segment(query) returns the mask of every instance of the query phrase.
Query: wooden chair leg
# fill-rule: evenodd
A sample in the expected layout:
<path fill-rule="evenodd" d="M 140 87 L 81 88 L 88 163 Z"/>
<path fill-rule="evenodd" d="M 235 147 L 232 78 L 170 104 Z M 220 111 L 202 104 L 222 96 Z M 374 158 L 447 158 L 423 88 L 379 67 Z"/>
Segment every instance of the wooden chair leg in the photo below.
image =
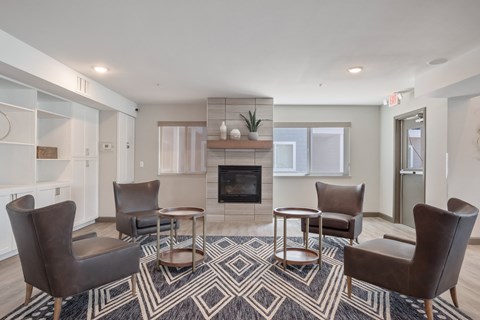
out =
<path fill-rule="evenodd" d="M 458 299 L 457 301 L 456 287 L 452 287 L 450 290 L 451 297 L 453 302 L 455 306 L 455 307 L 459 308 Z"/>
<path fill-rule="evenodd" d="M 350 246 L 353 246 L 353 239 L 348 240 L 350 241 Z"/>
<path fill-rule="evenodd" d="M 118 239 L 121 240 L 123 235 L 120 231 L 119 233 L 119 235 Z"/>
<path fill-rule="evenodd" d="M 33 287 L 33 286 L 27 283 L 26 284 L 26 289 L 25 300 L 24 305 L 28 305 L 28 304 L 30 301 L 32 295 Z"/>
<path fill-rule="evenodd" d="M 424 302 L 425 306 L 425 310 L 427 317 L 428 320 L 433 320 L 433 300 L 431 299 L 425 299 Z"/>
<path fill-rule="evenodd" d="M 352 280 L 351 276 L 346 276 L 347 280 L 347 290 L 348 298 L 351 298 L 352 284 Z"/>
<path fill-rule="evenodd" d="M 53 320 L 58 320 L 60 319 L 60 315 L 62 306 L 62 298 L 55 298 L 54 307 L 54 311 Z"/>
<path fill-rule="evenodd" d="M 358 245 L 359 243 L 358 236 L 355 240 L 357 243 Z"/>
<path fill-rule="evenodd" d="M 132 288 L 132 295 L 135 296 L 136 294 L 136 274 L 132 274 L 131 276 Z"/>

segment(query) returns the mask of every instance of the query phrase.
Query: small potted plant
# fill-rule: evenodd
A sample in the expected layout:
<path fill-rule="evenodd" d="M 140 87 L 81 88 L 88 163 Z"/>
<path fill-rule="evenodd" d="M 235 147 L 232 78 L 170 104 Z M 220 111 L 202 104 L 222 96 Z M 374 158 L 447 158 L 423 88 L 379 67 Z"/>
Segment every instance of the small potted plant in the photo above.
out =
<path fill-rule="evenodd" d="M 257 131 L 262 121 L 262 119 L 257 119 L 256 116 L 256 108 L 253 113 L 250 111 L 248 111 L 248 117 L 242 114 L 240 114 L 243 119 L 245 120 L 246 126 L 248 128 L 249 132 L 248 136 L 249 140 L 258 140 L 258 133 Z"/>

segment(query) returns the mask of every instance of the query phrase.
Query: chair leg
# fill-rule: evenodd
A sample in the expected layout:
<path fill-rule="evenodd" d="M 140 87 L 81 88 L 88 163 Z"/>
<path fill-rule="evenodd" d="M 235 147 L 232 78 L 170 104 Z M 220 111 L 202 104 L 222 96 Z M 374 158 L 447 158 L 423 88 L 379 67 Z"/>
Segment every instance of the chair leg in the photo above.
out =
<path fill-rule="evenodd" d="M 350 241 L 350 246 L 353 246 L 353 239 L 348 240 Z"/>
<path fill-rule="evenodd" d="M 433 300 L 431 299 L 425 299 L 424 302 L 425 306 L 425 310 L 427 317 L 428 320 L 433 320 Z"/>
<path fill-rule="evenodd" d="M 352 284 L 352 280 L 351 276 L 346 276 L 347 280 L 347 290 L 348 298 L 351 298 Z"/>
<path fill-rule="evenodd" d="M 121 240 L 123 235 L 120 231 L 119 233 L 119 235 L 118 239 Z"/>
<path fill-rule="evenodd" d="M 33 287 L 31 284 L 26 283 L 26 289 L 25 300 L 24 304 L 26 307 L 30 301 L 32 295 Z"/>
<path fill-rule="evenodd" d="M 358 245 L 359 243 L 358 236 L 355 240 L 357 243 Z"/>
<path fill-rule="evenodd" d="M 58 320 L 60 319 L 60 315 L 62 306 L 62 298 L 55 298 L 54 307 L 54 311 L 53 320 Z"/>
<path fill-rule="evenodd" d="M 131 276 L 132 290 L 132 295 L 135 296 L 136 294 L 136 274 L 132 274 Z"/>
<path fill-rule="evenodd" d="M 455 307 L 459 308 L 459 306 L 456 292 L 456 288 L 455 286 L 450 289 L 450 291 L 451 297 L 453 302 L 455 306 Z"/>

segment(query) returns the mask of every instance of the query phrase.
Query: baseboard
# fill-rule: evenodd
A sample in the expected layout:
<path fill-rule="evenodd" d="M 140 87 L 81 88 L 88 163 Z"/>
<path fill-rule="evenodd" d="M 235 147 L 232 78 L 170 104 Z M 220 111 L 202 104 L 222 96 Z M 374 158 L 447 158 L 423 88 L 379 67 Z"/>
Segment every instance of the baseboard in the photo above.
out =
<path fill-rule="evenodd" d="M 109 222 L 107 223 L 112 223 L 116 222 L 116 218 L 114 217 L 99 217 L 94 221 L 97 223 L 105 223 Z"/>
<path fill-rule="evenodd" d="M 377 217 L 390 222 L 393 223 L 394 221 L 393 217 L 391 217 L 379 212 L 365 212 L 363 213 L 364 217 Z"/>
<path fill-rule="evenodd" d="M 480 237 L 471 237 L 469 240 L 469 244 L 472 245 L 480 245 Z"/>

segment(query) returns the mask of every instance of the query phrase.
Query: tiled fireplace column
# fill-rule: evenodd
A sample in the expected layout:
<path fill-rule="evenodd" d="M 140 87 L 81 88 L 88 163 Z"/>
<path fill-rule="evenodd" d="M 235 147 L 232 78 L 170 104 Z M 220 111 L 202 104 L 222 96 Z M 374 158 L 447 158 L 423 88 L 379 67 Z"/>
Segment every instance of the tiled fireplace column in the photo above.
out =
<path fill-rule="evenodd" d="M 272 222 L 273 154 L 271 143 L 273 136 L 273 98 L 208 98 L 208 140 L 212 142 L 220 140 L 220 127 L 223 120 L 226 124 L 228 139 L 225 146 L 214 146 L 210 144 L 207 153 L 207 212 L 209 221 L 234 222 Z M 261 203 L 218 203 L 218 165 L 262 165 L 262 190 Z M 261 143 L 229 147 L 229 134 L 232 129 L 239 129 L 241 133 L 241 140 L 248 140 L 248 131 L 240 114 L 248 115 L 248 111 L 252 111 L 257 110 L 257 118 L 265 119 L 258 130 L 259 140 L 269 143 Z"/>

